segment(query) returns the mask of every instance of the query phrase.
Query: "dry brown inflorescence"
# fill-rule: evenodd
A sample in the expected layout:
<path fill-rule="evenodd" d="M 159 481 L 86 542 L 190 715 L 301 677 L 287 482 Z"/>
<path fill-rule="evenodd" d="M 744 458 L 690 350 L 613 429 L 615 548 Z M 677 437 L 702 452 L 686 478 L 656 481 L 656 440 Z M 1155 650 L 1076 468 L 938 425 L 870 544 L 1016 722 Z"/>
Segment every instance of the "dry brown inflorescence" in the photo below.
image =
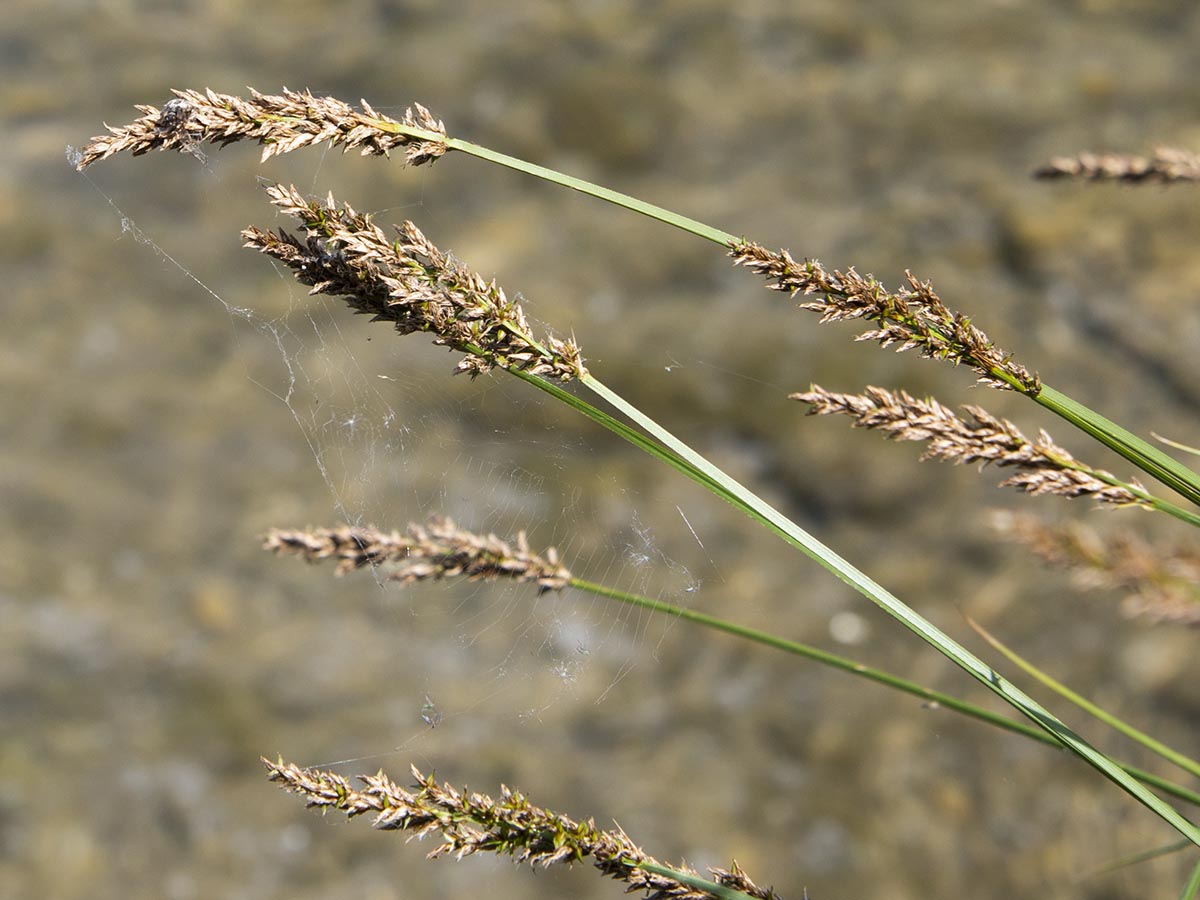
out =
<path fill-rule="evenodd" d="M 311 292 L 341 296 L 354 311 L 393 324 L 399 333 L 428 332 L 435 336 L 434 343 L 465 353 L 455 371 L 479 375 L 496 366 L 566 382 L 586 373 L 579 347 L 572 341 L 549 337 L 536 341 L 520 304 L 510 300 L 494 280 L 488 281 L 434 246 L 411 221 L 396 227 L 397 239 L 391 240 L 370 218 L 347 205 L 338 207 L 331 196 L 324 202 L 308 198 L 293 186 L 276 185 L 266 189 L 272 203 L 299 221 L 305 237 L 251 227 L 241 232 L 246 246 L 261 252 L 291 268 L 297 280 L 312 287 Z"/>
<path fill-rule="evenodd" d="M 1200 155 L 1189 151 L 1164 147 L 1156 149 L 1150 158 L 1135 155 L 1084 153 L 1073 156 L 1056 157 L 1034 171 L 1035 177 L 1046 179 L 1071 178 L 1092 181 L 1117 181 L 1127 183 L 1167 183 L 1200 181 Z"/>
<path fill-rule="evenodd" d="M 1129 488 L 1142 489 L 1136 481 L 1126 487 L 1110 473 L 1081 464 L 1043 430 L 1036 442 L 1030 442 L 1011 421 L 994 416 L 978 406 L 964 406 L 974 421 L 966 421 L 935 400 L 919 400 L 904 392 L 869 386 L 864 394 L 839 394 L 813 384 L 809 391 L 792 394 L 790 398 L 809 404 L 809 415 L 841 414 L 854 418 L 854 426 L 878 430 L 895 440 L 927 442 L 922 458 L 944 460 L 959 464 L 976 462 L 1018 469 L 1016 473 L 1000 483 L 1033 494 L 1053 494 L 1068 497 L 1089 497 L 1098 501 L 1120 505 L 1147 505 Z"/>
<path fill-rule="evenodd" d="M 1048 524 L 1033 516 L 998 510 L 992 517 L 992 525 L 999 534 L 1026 547 L 1046 562 L 1067 569 L 1078 586 L 1084 590 L 1109 589 L 1126 591 L 1121 610 L 1127 615 L 1151 621 L 1200 626 L 1200 555 L 1194 547 L 1180 546 L 1173 548 L 1153 547 L 1133 533 L 1126 531 L 1104 536 L 1082 523 Z"/>
<path fill-rule="evenodd" d="M 388 156 L 393 149 L 403 148 L 408 164 L 419 165 L 433 161 L 447 152 L 444 124 L 418 103 L 399 120 L 378 113 L 363 99 L 361 112 L 333 97 L 317 97 L 306 91 L 284 91 L 282 95 L 264 95 L 250 88 L 250 99 L 207 90 L 174 90 L 175 97 L 160 109 L 150 105 L 136 106 L 145 115 L 126 126 L 105 126 L 109 133 L 93 137 L 76 162 L 79 170 L 122 151 L 136 156 L 155 150 L 175 150 L 194 153 L 204 141 L 222 146 L 242 140 L 253 140 L 263 145 L 262 160 L 306 146 L 324 142 L 359 149 L 362 154 Z"/>
<path fill-rule="evenodd" d="M 271 529 L 263 539 L 264 549 L 283 555 L 295 555 L 314 563 L 330 560 L 337 560 L 335 573 L 339 576 L 364 567 L 381 566 L 388 579 L 407 585 L 417 581 L 461 577 L 471 581 L 504 578 L 519 582 L 534 582 L 542 591 L 561 589 L 567 586 L 573 576 L 559 563 L 557 551 L 552 546 L 542 555 L 531 553 L 524 531 L 519 533 L 514 546 L 493 534 L 481 535 L 459 528 L 450 518 L 432 517 L 425 525 L 409 523 L 406 533 L 382 531 L 372 527 L 350 526 L 301 530 Z"/>
<path fill-rule="evenodd" d="M 772 251 L 750 241 L 735 243 L 729 252 L 736 262 L 773 281 L 772 289 L 821 298 L 802 303 L 800 308 L 821 313 L 821 323 L 864 318 L 879 326 L 858 336 L 857 340 L 875 340 L 883 347 L 896 345 L 898 351 L 918 348 L 921 356 L 968 364 L 978 373 L 980 382 L 996 388 L 1018 390 L 1034 396 L 1041 390 L 1040 380 L 998 347 L 963 314 L 949 311 L 929 284 L 906 272 L 907 286 L 892 293 L 871 276 L 862 276 L 854 269 L 829 271 L 815 260 L 796 261 L 786 250 Z"/>
<path fill-rule="evenodd" d="M 644 891 L 647 900 L 708 900 L 714 893 L 644 867 L 662 865 L 635 845 L 620 827 L 612 831 L 598 829 L 593 820 L 578 822 L 566 816 L 532 805 L 523 795 L 504 786 L 498 800 L 482 794 L 458 790 L 412 768 L 415 785 L 411 791 L 400 786 L 383 773 L 359 776 L 363 789 L 355 789 L 348 780 L 332 772 L 263 759 L 271 779 L 291 792 L 304 795 L 308 807 L 339 810 L 351 817 L 372 813 L 374 828 L 408 831 L 413 839 L 440 834 L 441 842 L 428 855 L 431 859 L 451 854 L 459 859 L 482 851 L 511 856 L 515 862 L 545 867 L 590 859 L 602 873 L 627 883 L 627 892 Z M 710 870 L 716 883 L 762 900 L 779 900 L 774 891 L 757 887 L 734 862 L 730 869 Z M 693 874 L 687 867 L 672 867 L 684 873 Z"/>

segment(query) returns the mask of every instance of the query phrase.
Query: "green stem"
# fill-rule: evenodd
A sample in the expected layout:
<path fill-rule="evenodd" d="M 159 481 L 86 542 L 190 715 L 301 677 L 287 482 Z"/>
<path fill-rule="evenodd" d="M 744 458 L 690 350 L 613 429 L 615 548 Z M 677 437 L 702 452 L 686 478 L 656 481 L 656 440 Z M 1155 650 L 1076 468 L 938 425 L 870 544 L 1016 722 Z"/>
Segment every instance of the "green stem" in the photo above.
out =
<path fill-rule="evenodd" d="M 509 368 L 511 373 L 560 399 L 676 468 L 758 521 L 859 592 L 1021 712 L 1194 843 L 1200 847 L 1200 829 L 1173 809 L 996 671 L 866 575 L 642 413 L 590 374 L 580 379 L 582 385 L 600 397 L 654 438 L 652 442 L 607 414 L 541 378 Z"/>
<path fill-rule="evenodd" d="M 1200 892 L 1200 862 L 1199 860 L 1193 868 L 1189 878 L 1182 891 L 1180 896 L 1181 900 L 1194 900 Z"/>
<path fill-rule="evenodd" d="M 635 437 L 633 430 L 543 379 L 509 370 L 609 427 L 601 417 L 620 427 L 619 433 L 649 453 L 665 461 L 747 513 L 871 600 L 1033 721 L 1200 847 L 1200 830 L 1131 777 L 1018 688 L 866 575 L 677 439 L 592 376 L 586 374 L 580 382 L 655 438 L 653 442 Z M 632 197 L 470 143 L 400 126 L 395 129 L 428 140 L 441 140 L 453 149 L 586 193 L 729 247 L 736 240 L 732 235 Z M 1102 441 L 1115 440 L 1126 449 L 1125 456 L 1193 501 L 1200 500 L 1200 478 L 1138 439 L 1055 391 L 1044 387 L 1038 400 Z"/>
<path fill-rule="evenodd" d="M 693 874 L 658 864 L 646 862 L 630 863 L 633 868 L 639 868 L 657 875 L 671 879 L 695 890 L 702 891 L 722 900 L 751 900 L 750 896 L 746 894 Z"/>
<path fill-rule="evenodd" d="M 1151 494 L 1139 485 L 1124 481 L 1106 472 L 1043 450 L 1045 456 L 1061 468 L 1077 471 L 1110 485 L 1127 491 L 1151 509 L 1167 514 L 1195 527 L 1200 527 L 1200 514 L 1183 508 L 1171 502 Z"/>
<path fill-rule="evenodd" d="M 1164 437 L 1152 431 L 1150 435 L 1160 442 L 1177 450 L 1188 453 L 1193 455 L 1200 456 L 1200 448 L 1193 447 Z"/>
<path fill-rule="evenodd" d="M 442 141 L 450 148 L 573 190 L 638 213 L 721 245 L 730 246 L 738 241 L 736 236 L 696 220 L 620 192 L 459 139 L 447 138 Z"/>
<path fill-rule="evenodd" d="M 736 236 L 699 221 L 602 186 L 462 140 L 415 128 L 380 121 L 376 123 L 381 129 L 409 135 L 425 140 L 442 142 L 449 148 L 571 189 L 644 215 L 726 247 L 734 245 L 739 240 Z M 1200 475 L 1185 466 L 1130 432 L 1047 385 L 1043 385 L 1039 394 L 1028 396 L 1120 454 L 1137 466 L 1193 503 L 1200 504 Z M 1200 518 L 1160 500 L 1154 507 L 1194 525 L 1200 525 Z M 1014 383 L 1014 388 L 1025 393 L 1022 387 Z"/>
<path fill-rule="evenodd" d="M 952 696 L 923 686 L 883 671 L 826 651 L 704 613 L 573 577 L 570 586 L 583 591 L 663 614 L 810 660 L 895 689 L 983 722 L 1061 749 L 1061 742 L 1041 729 L 1008 718 L 1000 714 Z M 1123 770 L 1139 780 L 1195 805 L 1200 805 L 1200 794 L 1122 762 L 1114 760 Z"/>
<path fill-rule="evenodd" d="M 1090 435 L 1193 503 L 1200 504 L 1200 475 L 1147 442 L 1087 407 L 1047 385 L 1043 385 L 1041 391 L 1032 399 Z"/>
<path fill-rule="evenodd" d="M 714 227 L 623 193 L 460 139 L 394 122 L 371 119 L 372 127 L 386 132 L 406 135 L 420 140 L 443 144 L 450 150 L 455 150 L 516 171 L 577 191 L 649 217 L 719 244 L 730 246 L 737 242 L 737 237 Z"/>
<path fill-rule="evenodd" d="M 1149 850 L 1127 855 L 1104 865 L 1090 873 L 1088 877 L 1109 873 L 1124 868 L 1135 865 L 1187 849 L 1192 845 L 1186 841 L 1178 841 Z"/>
<path fill-rule="evenodd" d="M 1064 685 L 1014 651 L 971 618 L 967 617 L 968 624 L 986 641 L 1009 660 L 1045 686 L 1111 727 L 1194 776 L 1200 777 L 1200 762 L 1188 757 L 1109 713 Z"/>

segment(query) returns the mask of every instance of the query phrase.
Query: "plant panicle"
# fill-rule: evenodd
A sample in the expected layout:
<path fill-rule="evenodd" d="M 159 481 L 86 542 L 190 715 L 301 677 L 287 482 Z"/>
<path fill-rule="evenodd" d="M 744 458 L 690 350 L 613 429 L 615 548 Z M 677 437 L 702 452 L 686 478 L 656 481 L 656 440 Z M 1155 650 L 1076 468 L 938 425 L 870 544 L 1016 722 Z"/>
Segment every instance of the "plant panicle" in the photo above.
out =
<path fill-rule="evenodd" d="M 160 109 L 149 104 L 135 107 L 145 115 L 126 126 L 115 127 L 104 124 L 109 133 L 93 137 L 83 149 L 76 166 L 80 171 L 93 163 L 126 151 L 138 156 L 157 149 L 195 152 L 204 141 L 224 146 L 246 139 L 263 145 L 262 160 L 321 142 L 357 149 L 364 155 L 389 156 L 392 149 L 403 148 L 407 164 L 417 166 L 434 161 L 447 152 L 445 124 L 417 103 L 399 120 L 378 113 L 363 99 L 361 112 L 337 98 L 284 89 L 282 95 L 267 95 L 250 88 L 250 99 L 213 91 L 173 90 L 175 96 Z M 426 134 L 419 138 L 399 129 L 417 129 Z"/>
<path fill-rule="evenodd" d="M 241 233 L 246 247 L 260 251 L 292 269 L 297 280 L 312 287 L 311 293 L 341 296 L 352 309 L 377 321 L 391 322 L 399 333 L 432 332 L 435 342 L 465 354 L 454 370 L 477 376 L 499 366 L 565 382 L 579 378 L 586 372 L 579 347 L 573 341 L 549 337 L 536 341 L 521 305 L 508 298 L 494 280 L 488 281 L 439 249 L 410 221 L 396 227 L 397 240 L 390 240 L 368 215 L 358 213 L 348 204 L 339 207 L 331 195 L 324 202 L 310 199 L 293 186 L 275 185 L 266 189 L 272 203 L 300 222 L 305 238 L 250 226 Z"/>
<path fill-rule="evenodd" d="M 1152 546 L 1129 530 L 1105 535 L 1081 523 L 1049 524 L 1032 515 L 997 510 L 991 517 L 991 524 L 996 534 L 1025 547 L 1046 563 L 1066 569 L 1077 586 L 1082 590 L 1113 589 L 1127 592 L 1120 607 L 1125 615 L 1154 623 L 1200 626 L 1200 555 L 1195 548 L 1184 545 L 1163 548 Z"/>
<path fill-rule="evenodd" d="M 919 281 L 911 272 L 906 272 L 907 286 L 892 293 L 871 276 L 862 276 L 854 269 L 829 271 L 816 260 L 796 261 L 787 250 L 771 251 L 755 243 L 744 240 L 733 245 L 730 251 L 736 265 L 742 265 L 774 282 L 770 288 L 794 295 L 819 295 L 821 299 L 800 303 L 800 308 L 821 313 L 821 323 L 864 318 L 879 326 L 860 334 L 856 340 L 875 340 L 883 347 L 896 345 L 899 352 L 918 347 L 922 357 L 951 360 L 955 364 L 966 363 L 976 370 L 979 382 L 995 388 L 1017 390 L 1035 396 L 1041 389 L 1040 380 L 999 348 L 963 314 L 948 310 L 928 282 Z"/>
<path fill-rule="evenodd" d="M 382 772 L 358 777 L 363 789 L 355 789 L 347 779 L 333 772 L 263 758 L 269 780 L 279 783 L 286 791 L 303 795 L 309 808 L 336 809 L 352 817 L 372 813 L 375 829 L 410 831 L 410 840 L 438 834 L 442 840 L 427 856 L 432 859 L 452 854 L 457 860 L 483 851 L 511 857 L 515 862 L 545 867 L 590 859 L 601 873 L 627 883 L 627 892 L 644 891 L 647 900 L 707 900 L 720 895 L 659 873 L 666 867 L 640 849 L 619 826 L 614 830 L 600 830 L 591 819 L 581 822 L 534 805 L 521 793 L 503 785 L 499 799 L 438 783 L 433 775 L 425 776 L 413 765 L 414 789 L 403 788 Z M 735 862 L 730 869 L 711 869 L 716 885 L 762 900 L 780 900 L 774 890 L 758 888 Z M 677 871 L 684 875 L 696 874 L 683 865 Z M 659 871 L 648 871 L 643 865 L 652 865 Z"/>
<path fill-rule="evenodd" d="M 75 159 L 79 169 L 123 151 L 137 156 L 160 148 L 199 154 L 202 142 L 224 145 L 247 139 L 261 143 L 263 159 L 322 142 L 382 157 L 399 148 L 410 165 L 430 163 L 455 148 L 591 193 L 726 246 L 736 263 L 770 279 L 774 289 L 810 297 L 800 308 L 818 312 L 822 323 L 863 318 L 875 326 L 857 337 L 974 368 L 982 384 L 1026 393 L 1195 500 L 1195 474 L 1154 454 L 1133 436 L 1052 389 L 995 344 L 964 315 L 947 309 L 930 284 L 907 272 L 907 284 L 894 292 L 853 269 L 828 271 L 816 260 L 795 261 L 785 249 L 777 252 L 623 195 L 448 137 L 444 124 L 418 103 L 399 120 L 380 115 L 364 101 L 358 111 L 340 100 L 285 89 L 278 97 L 251 91 L 250 100 L 209 91 L 179 91 L 162 108 L 139 106 L 142 118 L 93 139 Z M 398 226 L 395 240 L 349 206 L 311 200 L 292 186 L 268 187 L 271 202 L 300 221 L 301 236 L 249 227 L 242 233 L 247 245 L 286 265 L 312 292 L 340 295 L 354 311 L 391 323 L 402 334 L 421 331 L 464 356 L 455 369 L 476 376 L 499 366 L 564 397 L 571 395 L 532 376 L 566 382 L 576 378 L 603 397 L 602 386 L 588 375 L 575 342 L 534 337 L 522 309 L 497 287 L 441 251 L 410 221 Z M 308 805 L 342 810 L 350 816 L 374 812 L 376 827 L 443 836 L 431 856 L 492 851 L 541 866 L 592 856 L 598 868 L 655 897 L 728 897 L 728 889 L 764 899 L 776 896 L 755 886 L 738 867 L 715 871 L 710 890 L 683 868 L 671 878 L 620 831 L 606 832 L 539 808 L 505 786 L 499 800 L 455 790 L 413 770 L 417 791 L 403 790 L 382 773 L 362 777 L 362 791 L 337 774 L 265 761 L 272 779 L 307 797 Z M 934 401 L 869 387 L 865 395 L 834 394 L 817 386 L 793 397 L 812 404 L 811 414 L 851 414 L 859 426 L 880 429 L 895 439 L 929 442 L 923 457 L 1015 467 L 1005 484 L 1030 492 L 1090 497 L 1109 504 L 1163 507 L 1136 482 L 1121 482 L 1109 473 L 1080 464 L 1045 433 L 1032 443 L 1012 423 L 969 405 L 970 423 Z M 386 564 L 401 583 L 463 575 L 469 579 L 512 577 L 551 591 L 573 581 L 552 548 L 541 558 L 530 552 L 523 532 L 513 547 L 493 535 L 475 536 L 437 518 L 426 526 L 410 525 L 406 535 L 350 527 L 270 532 L 266 548 L 310 560 L 336 559 L 338 574 L 368 565 Z M 701 468 L 687 457 L 700 482 L 733 498 L 838 574 L 1046 729 L 1048 739 L 1065 744 L 1198 845 L 1196 826 L 1134 780 L 1133 772 L 1099 752 L 960 645 L 769 507 L 769 518 L 718 470 Z M 1200 180 L 1200 156 L 1162 149 L 1152 159 L 1088 154 L 1052 160 L 1037 175 L 1137 182 Z M 1097 568 L 1114 583 L 1140 563 L 1129 557 Z M 638 445 L 651 451 L 666 449 L 649 441 Z M 1065 558 L 1073 549 L 1060 543 L 1058 553 Z"/>
<path fill-rule="evenodd" d="M 1145 490 L 1136 480 L 1126 485 L 1108 472 L 1081 464 L 1066 450 L 1056 444 L 1044 429 L 1036 442 L 1030 441 L 1011 421 L 995 416 L 976 404 L 963 406 L 974 421 L 968 422 L 934 399 L 919 400 L 904 392 L 869 386 L 863 394 L 835 393 L 813 384 L 808 391 L 791 394 L 788 398 L 809 404 L 808 415 L 850 415 L 854 426 L 881 431 L 893 440 L 927 442 L 921 460 L 936 459 L 958 464 L 979 463 L 1015 468 L 1018 472 L 1001 482 L 1002 487 L 1012 487 L 1033 495 L 1052 494 L 1071 498 L 1084 497 L 1120 506 L 1136 505 L 1151 508 L 1150 503 L 1130 489 Z"/>
<path fill-rule="evenodd" d="M 1166 147 L 1156 149 L 1151 157 L 1124 154 L 1083 152 L 1074 156 L 1058 156 L 1033 171 L 1034 177 L 1042 179 L 1074 179 L 1090 181 L 1116 181 L 1130 184 L 1153 183 L 1163 184 L 1200 181 L 1200 154 L 1185 150 Z"/>
<path fill-rule="evenodd" d="M 535 582 L 541 591 L 560 590 L 569 584 L 573 575 L 560 563 L 556 548 L 550 547 L 541 555 L 531 553 L 525 531 L 518 532 L 514 546 L 493 534 L 481 535 L 462 529 L 447 517 L 434 516 L 425 524 L 409 523 L 405 534 L 395 531 L 387 532 L 368 526 L 344 526 L 299 530 L 272 529 L 263 537 L 263 548 L 279 555 L 298 556 L 312 563 L 337 559 L 335 574 L 339 576 L 367 566 L 385 566 L 388 579 L 406 586 L 418 581 L 462 577 L 469 581 L 507 579 L 519 582 Z"/>

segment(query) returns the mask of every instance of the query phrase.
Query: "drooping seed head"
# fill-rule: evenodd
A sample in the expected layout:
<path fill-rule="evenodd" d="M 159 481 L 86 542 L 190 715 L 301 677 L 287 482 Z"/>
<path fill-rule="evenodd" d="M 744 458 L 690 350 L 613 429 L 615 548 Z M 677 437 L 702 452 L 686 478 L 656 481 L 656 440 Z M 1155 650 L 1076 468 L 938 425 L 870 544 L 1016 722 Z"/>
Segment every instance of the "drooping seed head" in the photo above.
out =
<path fill-rule="evenodd" d="M 498 366 L 566 382 L 586 374 L 580 349 L 573 341 L 547 336 L 537 340 L 519 303 L 510 300 L 494 280 L 488 281 L 436 247 L 411 221 L 396 227 L 397 238 L 391 241 L 369 216 L 357 212 L 347 204 L 339 207 L 331 196 L 324 201 L 311 200 L 293 186 L 276 185 L 266 190 L 273 204 L 300 222 L 305 238 L 252 227 L 243 230 L 244 246 L 260 251 L 291 268 L 299 282 L 312 286 L 311 292 L 340 296 L 355 311 L 392 324 L 402 334 L 425 332 L 434 334 L 434 343 L 465 353 L 455 370 L 476 376 Z"/>
<path fill-rule="evenodd" d="M 816 260 L 797 261 L 785 250 L 774 252 L 752 242 L 742 241 L 731 247 L 730 254 L 736 262 L 772 281 L 771 289 L 820 298 L 800 304 L 800 308 L 821 313 L 821 323 L 864 318 L 879 326 L 858 335 L 857 340 L 876 340 L 882 347 L 895 346 L 898 352 L 918 348 L 921 356 L 968 364 L 978 373 L 980 382 L 1001 389 L 1015 389 L 1035 396 L 1041 389 L 1039 378 L 1014 361 L 1011 355 L 998 348 L 965 316 L 947 309 L 929 283 L 918 280 L 911 272 L 906 272 L 907 286 L 890 292 L 871 276 L 862 276 L 854 269 L 829 271 Z"/>
<path fill-rule="evenodd" d="M 345 149 L 359 149 L 362 154 L 388 156 L 392 150 L 403 148 L 406 162 L 414 166 L 432 162 L 447 152 L 445 125 L 420 104 L 414 104 L 399 121 L 377 112 L 363 99 L 360 111 L 331 96 L 317 97 L 309 92 L 284 90 L 283 95 L 267 95 L 251 89 L 249 99 L 210 90 L 180 90 L 160 109 L 150 105 L 136 106 L 145 115 L 126 126 L 105 126 L 109 133 L 94 137 L 83 149 L 76 163 L 78 170 L 126 150 L 136 156 L 155 150 L 194 152 L 205 142 L 222 146 L 248 139 L 263 145 L 262 160 L 322 142 Z"/>

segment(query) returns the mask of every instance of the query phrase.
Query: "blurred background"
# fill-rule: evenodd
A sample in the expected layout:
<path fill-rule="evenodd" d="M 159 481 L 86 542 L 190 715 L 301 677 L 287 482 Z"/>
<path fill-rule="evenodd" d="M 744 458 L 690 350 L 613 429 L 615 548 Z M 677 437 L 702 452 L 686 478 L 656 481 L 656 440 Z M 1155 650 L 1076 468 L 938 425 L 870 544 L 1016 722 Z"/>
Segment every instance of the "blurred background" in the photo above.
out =
<path fill-rule="evenodd" d="M 0 347 L 0 898 L 366 897 L 617 897 L 621 889 L 580 867 L 533 874 L 496 859 L 424 862 L 429 847 L 310 811 L 265 781 L 259 755 L 405 778 L 410 763 L 487 793 L 507 782 L 555 810 L 621 825 L 653 855 L 698 866 L 740 864 L 787 897 L 1174 897 L 1191 862 L 1179 854 L 1106 876 L 1090 874 L 1113 859 L 1174 840 L 1167 828 L 1074 759 L 804 662 L 577 595 L 449 583 L 406 590 L 266 556 L 257 545 L 267 527 L 361 521 L 391 528 L 442 511 L 465 526 L 556 545 L 576 574 L 780 632 L 992 706 L 982 690 L 847 588 L 696 487 L 505 375 L 451 379 L 452 356 L 313 299 L 238 241 L 241 227 L 279 225 L 258 180 L 284 180 L 375 212 L 382 223 L 412 218 L 438 244 L 524 298 L 531 317 L 578 339 L 594 373 L 976 650 L 965 611 L 1064 681 L 1185 752 L 1195 749 L 1200 677 L 1194 632 L 1122 619 L 1116 594 L 1084 594 L 987 530 L 986 510 L 1000 506 L 1130 528 L 1163 543 L 1187 539 L 1175 522 L 996 490 L 1000 474 L 916 462 L 920 450 L 803 414 L 785 395 L 813 383 L 848 392 L 875 383 L 1011 416 L 1029 435 L 1044 427 L 1083 459 L 1127 476 L 1130 469 L 1021 398 L 973 387 L 970 372 L 852 342 L 854 328 L 822 325 L 699 239 L 460 154 L 421 169 L 314 148 L 259 166 L 256 146 L 112 159 L 77 175 L 66 150 L 170 97 L 169 88 L 307 88 L 398 115 L 415 100 L 445 120 L 450 134 L 608 185 L 774 247 L 870 273 L 895 287 L 908 267 L 1048 383 L 1134 429 L 1199 444 L 1200 208 L 1195 190 L 1033 183 L 1028 172 L 1051 156 L 1086 149 L 1148 153 L 1157 143 L 1200 149 L 1200 8 L 1183 2 L 599 2 L 102 3 L 15 1 L 0 25 L 2 291 Z M 1105 750 L 1157 767 L 1078 715 L 1053 705 Z"/>

